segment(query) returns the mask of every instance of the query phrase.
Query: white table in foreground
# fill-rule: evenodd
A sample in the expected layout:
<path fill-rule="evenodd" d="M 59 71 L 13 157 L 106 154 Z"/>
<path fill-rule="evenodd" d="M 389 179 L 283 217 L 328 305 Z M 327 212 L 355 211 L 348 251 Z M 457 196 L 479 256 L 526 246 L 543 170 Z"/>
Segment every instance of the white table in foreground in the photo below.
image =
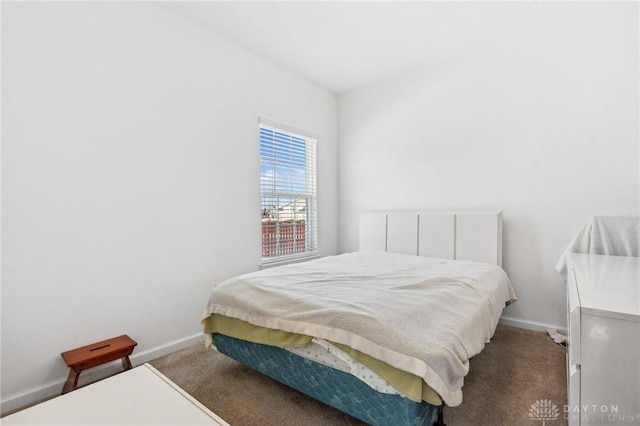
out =
<path fill-rule="evenodd" d="M 4 426 L 23 425 L 115 425 L 124 426 L 161 425 L 174 426 L 185 425 L 193 426 L 200 425 L 229 426 L 227 423 L 192 397 L 149 364 L 143 365 L 18 412 L 0 419 L 0 424 Z"/>

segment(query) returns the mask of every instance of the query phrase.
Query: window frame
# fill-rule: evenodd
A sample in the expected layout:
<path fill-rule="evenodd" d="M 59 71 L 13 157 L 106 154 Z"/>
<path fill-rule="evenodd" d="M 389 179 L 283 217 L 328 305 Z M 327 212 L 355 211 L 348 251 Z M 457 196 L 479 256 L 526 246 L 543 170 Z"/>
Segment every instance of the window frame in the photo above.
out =
<path fill-rule="evenodd" d="M 260 176 L 261 246 L 261 263 L 262 267 L 301 260 L 318 256 L 317 219 L 317 139 L 308 133 L 283 124 L 260 117 L 258 127 Z M 274 168 L 278 165 L 282 166 L 286 161 L 280 162 L 276 161 L 275 156 L 268 158 L 263 157 L 262 129 L 286 135 L 292 138 L 297 138 L 305 140 L 305 158 L 304 167 L 305 175 L 304 190 L 298 191 L 292 190 L 264 190 L 263 177 L 263 168 L 265 160 L 271 161 Z M 290 205 L 300 200 L 305 199 L 305 217 L 304 221 L 305 237 L 305 247 L 303 251 L 284 254 L 276 254 L 272 256 L 265 256 L 265 233 L 264 229 L 265 215 L 265 199 L 279 200 L 284 199 L 290 199 Z M 275 232 L 277 241 L 275 251 L 284 250 L 278 246 L 282 235 L 280 229 Z M 291 223 L 294 234 L 298 228 L 294 210 L 294 218 Z M 275 225 L 279 228 L 283 222 L 278 216 Z M 278 202 L 276 207 L 279 215 L 283 205 Z M 278 184 L 274 176 L 274 187 Z M 295 237 L 293 242 L 295 246 Z"/>

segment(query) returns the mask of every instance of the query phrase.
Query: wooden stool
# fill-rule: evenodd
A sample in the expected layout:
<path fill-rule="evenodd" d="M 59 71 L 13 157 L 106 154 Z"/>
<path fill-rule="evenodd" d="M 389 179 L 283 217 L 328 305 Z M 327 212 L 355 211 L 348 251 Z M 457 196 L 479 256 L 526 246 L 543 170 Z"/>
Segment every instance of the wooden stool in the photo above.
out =
<path fill-rule="evenodd" d="M 63 387 L 62 394 L 77 389 L 79 375 L 83 371 L 121 358 L 124 370 L 132 369 L 132 365 L 129 358 L 137 343 L 126 335 L 117 337 L 92 344 L 62 353 L 61 355 L 70 369 L 68 378 Z"/>

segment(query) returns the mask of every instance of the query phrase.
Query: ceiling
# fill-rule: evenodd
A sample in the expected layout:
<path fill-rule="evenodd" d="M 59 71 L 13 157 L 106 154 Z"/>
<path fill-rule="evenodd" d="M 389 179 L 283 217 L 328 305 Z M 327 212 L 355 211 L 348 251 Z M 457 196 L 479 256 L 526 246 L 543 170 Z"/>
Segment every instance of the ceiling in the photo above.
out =
<path fill-rule="evenodd" d="M 155 2 L 160 7 L 172 12 L 326 88 L 339 94 L 403 72 L 430 66 L 457 56 L 481 51 L 495 45 L 506 37 L 515 37 L 523 28 L 535 26 L 537 17 L 548 16 L 550 3 L 518 2 L 443 2 L 371 1 L 339 2 L 319 1 L 312 2 L 270 1 L 249 2 L 219 1 L 194 2 L 190 1 L 163 2 Z"/>

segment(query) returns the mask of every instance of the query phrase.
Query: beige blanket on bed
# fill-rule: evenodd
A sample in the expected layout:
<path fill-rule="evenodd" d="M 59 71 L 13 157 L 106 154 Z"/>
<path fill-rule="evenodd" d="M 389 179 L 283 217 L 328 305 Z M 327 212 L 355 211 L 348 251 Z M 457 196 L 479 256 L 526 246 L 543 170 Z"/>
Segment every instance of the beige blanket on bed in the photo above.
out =
<path fill-rule="evenodd" d="M 214 313 L 240 319 L 258 326 L 318 337 L 348 346 L 400 369 L 422 377 L 450 407 L 461 404 L 463 379 L 468 372 L 470 358 L 481 351 L 493 334 L 505 303 L 515 299 L 515 292 L 506 274 L 498 266 L 474 262 L 444 260 L 377 252 L 358 252 L 269 269 L 233 278 L 215 286 L 203 319 Z"/>

